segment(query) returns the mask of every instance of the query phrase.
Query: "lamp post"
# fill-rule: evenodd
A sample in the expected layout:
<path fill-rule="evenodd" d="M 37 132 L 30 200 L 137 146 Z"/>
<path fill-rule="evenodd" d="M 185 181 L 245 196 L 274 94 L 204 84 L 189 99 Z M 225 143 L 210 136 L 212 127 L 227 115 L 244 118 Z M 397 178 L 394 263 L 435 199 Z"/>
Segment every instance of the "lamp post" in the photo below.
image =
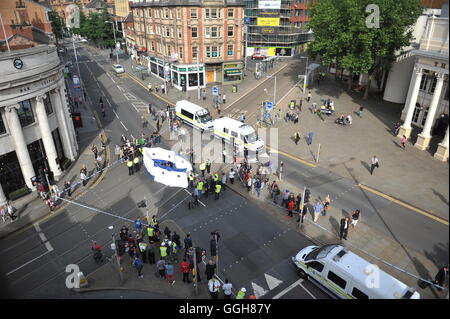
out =
<path fill-rule="evenodd" d="M 116 54 L 117 65 L 118 63 L 119 65 L 119 59 L 118 55 L 117 46 L 116 34 L 114 24 L 114 22 L 110 21 L 105 21 L 105 23 L 110 23 L 112 24 L 114 39 L 114 43 Z"/>

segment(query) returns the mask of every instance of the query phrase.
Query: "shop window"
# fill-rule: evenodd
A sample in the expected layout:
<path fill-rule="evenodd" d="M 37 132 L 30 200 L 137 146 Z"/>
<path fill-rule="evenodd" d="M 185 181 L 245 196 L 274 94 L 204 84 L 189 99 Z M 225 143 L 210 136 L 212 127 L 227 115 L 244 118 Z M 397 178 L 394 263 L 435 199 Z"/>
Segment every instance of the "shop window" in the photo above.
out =
<path fill-rule="evenodd" d="M 233 18 L 234 14 L 234 9 L 232 8 L 228 8 L 228 15 L 227 13 L 228 18 Z"/>
<path fill-rule="evenodd" d="M 191 7 L 190 12 L 191 19 L 197 19 L 198 17 L 197 12 L 198 14 L 197 9 L 198 8 L 192 8 Z"/>
<path fill-rule="evenodd" d="M 174 85 L 178 85 L 178 72 L 173 71 L 172 74 L 172 81 Z"/>
<path fill-rule="evenodd" d="M 0 111 L 0 135 L 4 134 L 6 133 L 6 129 L 3 119 L 3 117 Z"/>
<path fill-rule="evenodd" d="M 218 27 L 211 27 L 211 37 L 213 38 L 217 38 L 219 36 Z"/>
<path fill-rule="evenodd" d="M 234 26 L 228 26 L 228 32 L 227 32 L 229 37 L 233 37 L 234 33 Z"/>
<path fill-rule="evenodd" d="M 192 27 L 191 30 L 191 34 L 192 38 L 197 38 L 198 36 L 198 31 L 197 27 Z"/>
<path fill-rule="evenodd" d="M 49 92 L 46 93 L 46 97 L 43 101 L 47 116 L 53 113 L 53 109 L 51 101 L 51 98 Z"/>
<path fill-rule="evenodd" d="M 19 103 L 21 106 L 17 111 L 18 116 L 21 124 L 23 128 L 24 127 L 27 126 L 35 122 L 34 115 L 32 109 L 30 100 L 26 100 Z"/>
<path fill-rule="evenodd" d="M 182 31 L 180 27 L 177 28 L 178 39 L 181 39 L 182 37 Z"/>

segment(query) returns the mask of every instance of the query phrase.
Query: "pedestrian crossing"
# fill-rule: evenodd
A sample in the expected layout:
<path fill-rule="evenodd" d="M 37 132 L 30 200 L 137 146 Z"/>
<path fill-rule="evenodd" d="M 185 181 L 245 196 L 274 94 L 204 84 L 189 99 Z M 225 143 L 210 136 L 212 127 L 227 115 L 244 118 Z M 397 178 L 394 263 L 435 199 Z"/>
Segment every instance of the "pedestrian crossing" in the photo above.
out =
<path fill-rule="evenodd" d="M 244 117 L 248 111 L 248 110 L 239 109 L 235 109 L 231 111 L 234 113 L 226 113 L 225 116 L 228 117 L 238 119 L 243 113 Z"/>
<path fill-rule="evenodd" d="M 134 108 L 140 111 L 147 111 L 148 109 L 148 104 L 144 102 L 141 99 L 140 101 L 134 102 L 132 104 Z"/>

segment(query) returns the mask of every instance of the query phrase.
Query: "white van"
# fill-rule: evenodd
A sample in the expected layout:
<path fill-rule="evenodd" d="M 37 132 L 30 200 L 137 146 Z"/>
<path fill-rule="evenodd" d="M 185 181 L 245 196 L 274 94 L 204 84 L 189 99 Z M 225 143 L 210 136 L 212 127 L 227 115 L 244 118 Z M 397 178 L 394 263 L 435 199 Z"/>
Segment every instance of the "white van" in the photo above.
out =
<path fill-rule="evenodd" d="M 212 130 L 213 126 L 213 120 L 209 113 L 207 109 L 185 100 L 177 101 L 175 108 L 176 116 L 185 123 L 194 127 L 198 129 L 207 131 L 208 130 Z"/>
<path fill-rule="evenodd" d="M 321 246 L 309 246 L 301 250 L 292 260 L 296 266 L 299 274 L 302 278 L 307 279 L 329 294 L 334 297 L 345 299 L 420 299 L 420 294 L 414 290 L 369 262 L 357 255 L 347 250 L 342 245 L 333 244 Z"/>
<path fill-rule="evenodd" d="M 247 124 L 241 122 L 228 117 L 222 117 L 215 120 L 214 123 L 214 133 L 216 137 L 223 139 L 228 143 L 232 143 L 234 136 L 234 141 L 236 146 L 242 151 L 244 147 L 251 151 L 255 152 L 257 151 L 261 154 L 264 149 L 264 141 L 259 138 L 256 133 L 255 129 L 251 126 Z"/>

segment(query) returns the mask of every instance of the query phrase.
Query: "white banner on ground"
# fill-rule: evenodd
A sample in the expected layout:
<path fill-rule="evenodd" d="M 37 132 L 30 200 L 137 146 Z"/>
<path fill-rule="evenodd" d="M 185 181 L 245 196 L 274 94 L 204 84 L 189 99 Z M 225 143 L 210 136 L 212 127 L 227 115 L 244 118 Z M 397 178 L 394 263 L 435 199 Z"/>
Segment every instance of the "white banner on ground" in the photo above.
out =
<path fill-rule="evenodd" d="M 192 165 L 185 159 L 172 151 L 159 148 L 143 148 L 143 162 L 149 174 L 155 181 L 171 187 L 177 187 L 188 188 L 188 174 L 192 169 Z"/>

